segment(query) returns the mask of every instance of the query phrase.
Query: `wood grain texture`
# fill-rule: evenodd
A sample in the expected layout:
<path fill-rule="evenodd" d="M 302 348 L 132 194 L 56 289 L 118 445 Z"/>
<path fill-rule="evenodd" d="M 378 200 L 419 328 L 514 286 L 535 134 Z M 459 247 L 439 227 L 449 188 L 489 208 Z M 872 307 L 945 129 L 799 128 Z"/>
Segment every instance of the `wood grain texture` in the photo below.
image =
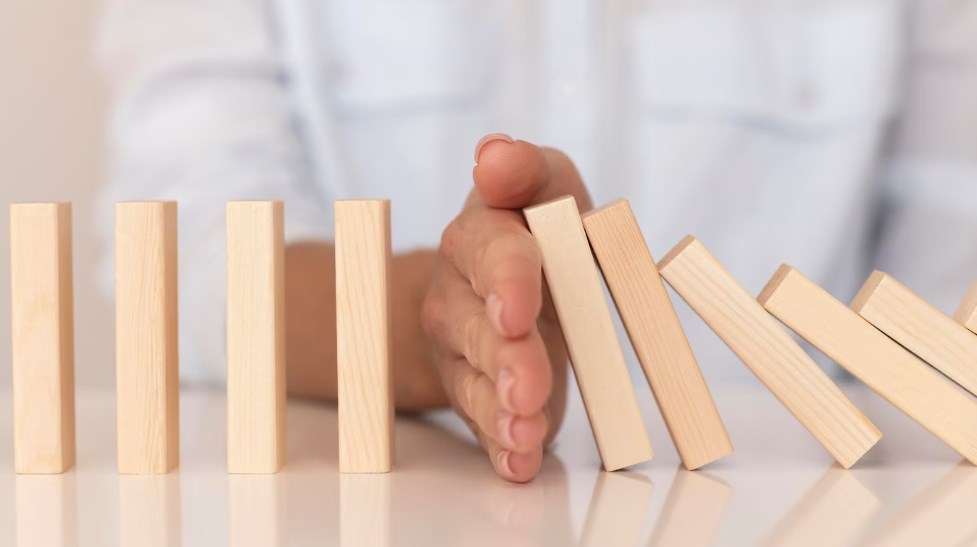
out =
<path fill-rule="evenodd" d="M 124 474 L 150 474 L 167 473 L 179 464 L 179 409 L 177 279 L 177 211 L 175 202 L 127 202 L 116 204 L 116 374 L 118 438 L 118 472 Z"/>
<path fill-rule="evenodd" d="M 231 202 L 226 205 L 227 231 L 227 406 L 228 473 L 275 473 L 285 464 L 285 410 L 286 394 L 285 363 L 284 244 L 283 203 L 279 201 Z"/>
<path fill-rule="evenodd" d="M 16 473 L 61 473 L 72 467 L 75 461 L 74 349 L 73 320 L 72 225 L 71 205 L 67 203 L 40 203 L 36 204 L 15 204 L 10 207 L 10 241 L 13 397 L 14 405 L 14 446 Z"/>
<path fill-rule="evenodd" d="M 341 473 L 385 473 L 391 470 L 393 463 L 393 429 L 394 409 L 391 362 L 390 267 L 391 262 L 390 205 L 389 200 L 350 200 L 335 202 L 335 229 L 339 443 L 339 465 Z"/>
<path fill-rule="evenodd" d="M 698 239 L 688 235 L 659 262 L 660 273 L 678 293 L 777 398 L 844 468 L 850 468 L 881 438 L 881 433 L 844 394 L 774 318 L 748 293 Z"/>
<path fill-rule="evenodd" d="M 964 299 L 954 314 L 954 319 L 971 331 L 977 333 L 977 281 L 970 286 Z"/>
<path fill-rule="evenodd" d="M 667 293 L 647 244 L 627 200 L 619 200 L 583 215 L 583 223 L 592 248 L 670 434 L 684 464 L 690 470 L 697 469 L 733 452 L 733 445 Z"/>
<path fill-rule="evenodd" d="M 863 382 L 971 462 L 977 464 L 977 403 L 954 387 L 928 365 L 900 346 L 795 269 L 784 264 L 776 273 L 758 297 L 759 302 L 772 314 Z"/>
<path fill-rule="evenodd" d="M 972 393 L 977 394 L 977 335 L 942 312 L 888 274 L 876 270 L 869 278 L 849 306 L 863 318 L 901 345 Z"/>
<path fill-rule="evenodd" d="M 529 227 L 541 251 L 544 273 L 565 338 L 570 358 L 605 470 L 612 471 L 652 459 L 653 451 L 637 402 L 627 367 L 576 204 L 572 197 L 565 197 L 523 210 Z"/>

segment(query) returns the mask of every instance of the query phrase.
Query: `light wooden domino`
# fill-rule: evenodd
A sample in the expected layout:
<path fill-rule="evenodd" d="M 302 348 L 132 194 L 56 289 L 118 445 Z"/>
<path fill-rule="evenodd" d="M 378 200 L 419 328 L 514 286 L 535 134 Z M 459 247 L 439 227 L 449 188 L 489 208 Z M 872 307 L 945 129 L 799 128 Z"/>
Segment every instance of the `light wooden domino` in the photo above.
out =
<path fill-rule="evenodd" d="M 795 269 L 785 265 L 778 270 L 758 297 L 759 302 L 776 317 L 886 399 L 971 462 L 977 464 L 977 403 L 954 387 L 928 365 L 900 346 Z"/>
<path fill-rule="evenodd" d="M 75 453 L 74 365 L 71 208 L 69 203 L 40 203 L 36 204 L 15 204 L 10 207 L 10 250 L 11 284 L 15 468 L 17 473 L 62 473 L 74 465 Z"/>
<path fill-rule="evenodd" d="M 690 306 L 843 467 L 850 468 L 881 438 L 881 433 L 829 378 L 773 317 L 748 293 L 698 239 L 688 235 L 660 261 L 659 266 L 662 275 Z"/>
<path fill-rule="evenodd" d="M 118 458 L 118 472 L 124 474 L 150 474 L 167 473 L 179 464 L 179 413 L 177 283 L 177 211 L 175 202 L 128 202 L 116 204 L 116 367 Z"/>
<path fill-rule="evenodd" d="M 684 464 L 689 469 L 696 469 L 733 452 L 733 447 L 717 408 L 682 328 L 629 203 L 625 200 L 619 200 L 583 215 L 583 224 L 608 286 L 669 431 Z"/>
<path fill-rule="evenodd" d="M 391 250 L 390 229 L 390 204 L 388 200 L 349 200 L 335 202 L 335 252 L 336 282 L 339 445 L 339 467 L 341 473 L 384 473 L 390 471 L 393 463 L 393 429 L 394 409 L 391 362 L 390 283 Z"/>
<path fill-rule="evenodd" d="M 853 300 L 850 307 L 866 320 L 887 335 L 973 394 L 977 394 L 977 335 L 949 317 L 892 277 L 877 270 L 869 278 Z"/>
<path fill-rule="evenodd" d="M 523 210 L 525 217 L 542 254 L 543 269 L 566 342 L 570 358 L 605 470 L 612 471 L 652 459 L 653 453 L 608 306 L 574 198 L 568 196 Z"/>
<path fill-rule="evenodd" d="M 281 201 L 231 202 L 227 204 L 227 409 L 228 473 L 276 473 L 285 462 L 285 342 L 283 205 Z"/>
<path fill-rule="evenodd" d="M 970 287 L 964 299 L 954 314 L 954 319 L 971 331 L 977 333 L 977 281 Z"/>

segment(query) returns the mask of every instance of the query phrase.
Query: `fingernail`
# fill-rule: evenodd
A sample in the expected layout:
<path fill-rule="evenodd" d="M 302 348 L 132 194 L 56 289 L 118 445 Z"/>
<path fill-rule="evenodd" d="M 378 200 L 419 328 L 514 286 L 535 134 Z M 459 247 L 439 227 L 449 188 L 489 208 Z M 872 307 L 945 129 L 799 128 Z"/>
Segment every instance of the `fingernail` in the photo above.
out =
<path fill-rule="evenodd" d="M 514 406 L 512 400 L 512 393 L 515 386 L 515 377 L 508 369 L 502 369 L 497 376 L 497 383 L 498 397 L 504 409 L 509 412 L 514 412 Z"/>
<path fill-rule="evenodd" d="M 481 138 L 476 145 L 474 153 L 474 159 L 477 166 L 478 163 L 479 155 L 483 147 L 490 142 L 498 140 L 503 140 L 509 143 L 514 143 L 514 139 L 508 135 L 501 133 L 492 133 Z"/>
<path fill-rule="evenodd" d="M 497 456 L 497 464 L 498 468 L 502 471 L 505 476 L 511 477 L 514 475 L 510 466 L 509 460 L 511 455 L 511 452 L 507 450 L 502 450 Z"/>
<path fill-rule="evenodd" d="M 516 447 L 513 435 L 513 424 L 515 417 L 513 414 L 503 411 L 498 413 L 497 424 L 497 430 L 502 444 L 508 448 L 513 449 Z"/>
<path fill-rule="evenodd" d="M 503 336 L 507 336 L 507 333 L 503 326 L 502 321 L 503 304 L 502 300 L 493 293 L 488 296 L 486 300 L 486 309 L 487 315 L 494 328 Z"/>

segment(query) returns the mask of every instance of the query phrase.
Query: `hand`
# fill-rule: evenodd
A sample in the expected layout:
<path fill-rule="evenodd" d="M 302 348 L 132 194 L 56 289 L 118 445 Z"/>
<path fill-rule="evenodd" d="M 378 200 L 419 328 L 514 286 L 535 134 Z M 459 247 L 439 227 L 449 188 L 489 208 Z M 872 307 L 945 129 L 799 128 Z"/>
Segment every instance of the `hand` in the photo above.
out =
<path fill-rule="evenodd" d="M 559 151 L 540 147 L 502 135 L 488 135 L 477 144 L 474 187 L 462 211 L 444 231 L 432 283 L 423 306 L 422 323 L 435 348 L 437 367 L 450 402 L 480 441 L 500 478 L 522 483 L 535 477 L 540 467 L 544 448 L 551 441 L 563 419 L 566 400 L 567 354 L 560 327 L 543 280 L 539 250 L 527 227 L 520 209 L 568 194 L 574 196 L 581 211 L 591 208 L 591 201 L 573 163 Z"/>

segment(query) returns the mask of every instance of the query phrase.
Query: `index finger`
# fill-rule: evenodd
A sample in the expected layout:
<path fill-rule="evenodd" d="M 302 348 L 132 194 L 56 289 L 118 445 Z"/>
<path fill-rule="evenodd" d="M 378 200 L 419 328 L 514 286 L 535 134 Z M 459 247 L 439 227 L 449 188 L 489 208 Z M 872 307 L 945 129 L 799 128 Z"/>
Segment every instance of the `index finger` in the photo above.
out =
<path fill-rule="evenodd" d="M 490 207 L 508 209 L 520 209 L 567 195 L 574 196 L 581 213 L 592 208 L 592 202 L 578 171 L 567 155 L 556 149 L 541 147 L 525 141 L 510 142 L 502 138 L 482 143 L 478 152 L 477 163 L 473 170 L 473 177 L 476 189 L 469 198 L 469 205 L 484 205 Z"/>

